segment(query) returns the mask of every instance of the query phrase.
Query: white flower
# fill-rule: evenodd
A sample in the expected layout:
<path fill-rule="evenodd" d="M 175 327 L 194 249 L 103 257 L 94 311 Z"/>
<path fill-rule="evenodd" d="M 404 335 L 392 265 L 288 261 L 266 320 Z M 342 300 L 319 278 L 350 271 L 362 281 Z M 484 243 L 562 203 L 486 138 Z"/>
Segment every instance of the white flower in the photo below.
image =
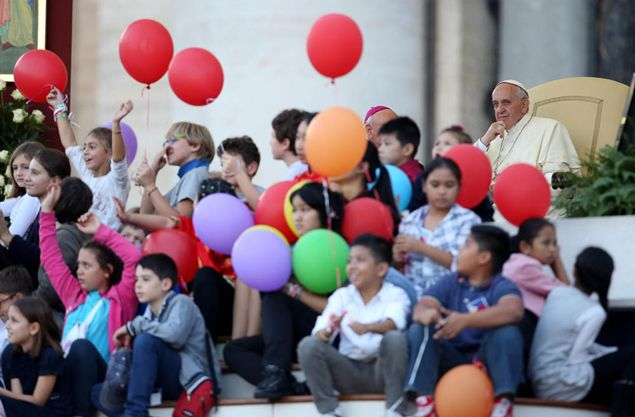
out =
<path fill-rule="evenodd" d="M 0 151 L 0 162 L 3 163 L 7 163 L 9 159 L 9 153 L 7 150 L 4 150 Z M 4 185 L 5 184 L 0 184 L 0 186 Z"/>
<path fill-rule="evenodd" d="M 27 115 L 29 114 L 26 111 L 20 108 L 20 109 L 13 110 L 13 122 L 18 123 L 22 123 Z M 18 90 L 13 90 L 16 91 Z"/>
<path fill-rule="evenodd" d="M 11 166 L 9 165 L 7 165 L 4 175 L 5 177 L 9 178 L 11 174 Z"/>
<path fill-rule="evenodd" d="M 17 101 L 21 101 L 26 99 L 26 98 L 16 87 L 11 94 L 12 98 Z"/>
<path fill-rule="evenodd" d="M 4 194 L 5 198 L 8 198 L 12 192 L 13 186 L 12 184 L 9 184 L 4 186 Z"/>
<path fill-rule="evenodd" d="M 0 80 L 0 91 L 4 91 L 4 90 L 6 87 L 6 82 L 4 80 Z"/>
<path fill-rule="evenodd" d="M 0 187 L 4 187 L 5 185 L 5 178 L 4 176 L 0 176 Z"/>
<path fill-rule="evenodd" d="M 36 109 L 34 111 L 33 109 L 31 116 L 32 114 L 33 119 L 38 123 L 42 123 L 45 119 L 45 116 L 40 110 Z"/>

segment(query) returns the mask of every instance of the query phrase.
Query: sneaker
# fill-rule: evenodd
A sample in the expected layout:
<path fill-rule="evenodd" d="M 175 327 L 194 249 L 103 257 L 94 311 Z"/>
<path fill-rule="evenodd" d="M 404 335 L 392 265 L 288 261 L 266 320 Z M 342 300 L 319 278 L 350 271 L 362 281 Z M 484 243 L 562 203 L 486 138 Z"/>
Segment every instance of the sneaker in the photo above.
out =
<path fill-rule="evenodd" d="M 503 397 L 496 399 L 492 410 L 491 417 L 513 417 L 513 403 L 510 399 Z"/>
<path fill-rule="evenodd" d="M 415 413 L 410 417 L 436 417 L 434 406 L 434 402 L 432 396 L 418 396 L 415 401 L 416 405 L 416 409 Z"/>
<path fill-rule="evenodd" d="M 321 417 L 340 417 L 342 416 L 342 412 L 340 407 L 338 406 L 336 409 L 331 412 L 325 414 L 321 414 Z"/>
<path fill-rule="evenodd" d="M 296 381 L 291 372 L 275 365 L 270 364 L 265 366 L 264 373 L 264 378 L 258 385 L 253 397 L 257 398 L 275 400 L 285 396 L 294 395 L 296 391 L 294 388 Z"/>

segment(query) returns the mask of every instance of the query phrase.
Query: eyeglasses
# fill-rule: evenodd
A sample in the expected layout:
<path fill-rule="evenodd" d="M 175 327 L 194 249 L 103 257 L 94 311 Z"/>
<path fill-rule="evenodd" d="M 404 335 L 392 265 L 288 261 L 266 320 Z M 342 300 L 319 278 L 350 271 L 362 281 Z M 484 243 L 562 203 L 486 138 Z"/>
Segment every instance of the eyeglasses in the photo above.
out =
<path fill-rule="evenodd" d="M 170 136 L 167 140 L 163 142 L 162 147 L 164 148 L 175 143 L 179 140 L 184 139 L 186 139 L 185 135 L 178 133 L 180 134 L 174 134 Z"/>

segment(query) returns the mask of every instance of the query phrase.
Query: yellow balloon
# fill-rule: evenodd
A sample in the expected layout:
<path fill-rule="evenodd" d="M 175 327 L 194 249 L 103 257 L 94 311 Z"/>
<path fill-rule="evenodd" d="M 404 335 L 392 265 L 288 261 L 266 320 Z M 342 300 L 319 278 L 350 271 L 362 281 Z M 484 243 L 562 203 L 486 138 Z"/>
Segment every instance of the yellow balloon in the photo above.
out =
<path fill-rule="evenodd" d="M 244 233 L 247 232 L 254 230 L 267 230 L 273 232 L 277 235 L 289 246 L 288 240 L 286 238 L 280 231 L 273 227 L 268 225 L 256 225 L 247 229 Z"/>
<path fill-rule="evenodd" d="M 304 185 L 310 181 L 301 181 L 291 187 L 287 193 L 284 200 L 284 213 L 285 219 L 289 227 L 294 234 L 298 237 L 298 231 L 294 223 L 293 218 L 293 207 L 290 198 L 293 193 L 297 190 L 304 186 Z"/>

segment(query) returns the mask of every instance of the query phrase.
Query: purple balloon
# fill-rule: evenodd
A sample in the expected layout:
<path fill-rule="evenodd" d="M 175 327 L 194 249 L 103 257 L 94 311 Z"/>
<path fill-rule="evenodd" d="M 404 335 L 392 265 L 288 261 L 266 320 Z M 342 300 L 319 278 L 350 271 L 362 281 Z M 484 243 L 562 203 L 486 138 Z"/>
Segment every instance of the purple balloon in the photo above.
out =
<path fill-rule="evenodd" d="M 240 235 L 233 247 L 231 258 L 233 267 L 237 277 L 250 287 L 265 292 L 277 291 L 285 285 L 291 274 L 292 268 L 290 247 L 281 237 L 272 231 L 259 229 L 252 230 L 248 229 Z"/>
<path fill-rule="evenodd" d="M 195 231 L 200 240 L 211 249 L 222 254 L 229 255 L 235 242 L 244 230 L 254 225 L 253 215 L 246 205 L 237 198 L 227 194 L 218 193 L 209 195 L 199 201 L 195 207 L 192 220 Z"/>
<path fill-rule="evenodd" d="M 135 134 L 132 128 L 127 124 L 123 122 L 120 122 L 121 133 L 125 145 L 126 153 L 126 160 L 128 165 L 130 166 L 136 155 L 137 151 L 137 139 Z M 112 128 L 112 121 L 103 124 L 102 127 Z"/>

